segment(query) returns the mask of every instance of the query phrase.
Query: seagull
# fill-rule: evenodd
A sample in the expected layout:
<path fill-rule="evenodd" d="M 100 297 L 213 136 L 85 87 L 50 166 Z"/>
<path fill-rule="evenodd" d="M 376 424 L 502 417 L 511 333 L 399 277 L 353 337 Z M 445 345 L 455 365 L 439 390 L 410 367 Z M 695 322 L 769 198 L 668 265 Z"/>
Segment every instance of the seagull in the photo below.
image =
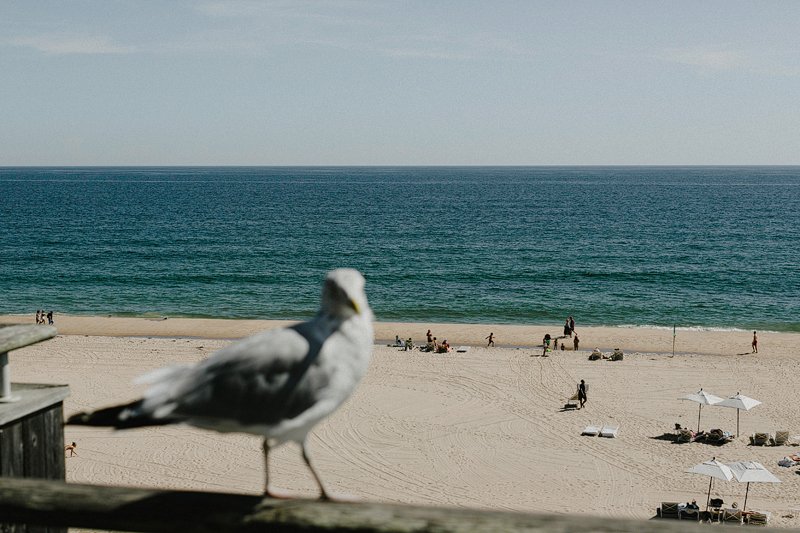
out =
<path fill-rule="evenodd" d="M 364 291 L 365 279 L 355 269 L 337 269 L 327 274 L 323 287 L 320 308 L 314 319 L 290 327 L 265 331 L 229 345 L 198 364 L 167 367 L 145 374 L 136 382 L 150 384 L 141 399 L 129 403 L 71 416 L 66 424 L 94 426 L 108 426 L 121 429 L 181 423 L 222 432 L 243 432 L 263 437 L 263 451 L 265 466 L 264 496 L 279 497 L 269 486 L 269 451 L 286 442 L 299 442 L 303 458 L 319 487 L 322 499 L 331 500 L 309 458 L 307 436 L 314 426 L 333 412 L 349 397 L 366 371 L 371 357 L 373 343 L 372 314 Z"/>

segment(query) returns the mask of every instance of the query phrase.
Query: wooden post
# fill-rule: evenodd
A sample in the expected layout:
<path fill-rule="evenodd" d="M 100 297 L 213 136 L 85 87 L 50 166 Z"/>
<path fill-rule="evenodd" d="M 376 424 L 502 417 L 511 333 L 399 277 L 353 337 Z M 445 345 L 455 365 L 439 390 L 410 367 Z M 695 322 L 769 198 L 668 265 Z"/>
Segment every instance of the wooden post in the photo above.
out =
<path fill-rule="evenodd" d="M 57 331 L 53 326 L 33 325 L 6 325 L 0 327 L 0 402 L 6 402 L 15 401 L 11 391 L 11 387 L 8 352 L 13 350 L 51 338 L 55 336 Z"/>
<path fill-rule="evenodd" d="M 0 479 L 7 477 L 65 480 L 65 466 L 62 400 L 68 395 L 68 387 L 63 385 L 26 384 L 10 383 L 9 361 L 8 352 L 53 337 L 56 333 L 55 328 L 41 325 L 0 326 Z M 19 533 L 36 531 L 65 532 L 65 528 L 29 528 L 20 525 L 14 526 L 0 522 L 0 531 Z M 0 519 L 6 517 L 0 512 Z"/>

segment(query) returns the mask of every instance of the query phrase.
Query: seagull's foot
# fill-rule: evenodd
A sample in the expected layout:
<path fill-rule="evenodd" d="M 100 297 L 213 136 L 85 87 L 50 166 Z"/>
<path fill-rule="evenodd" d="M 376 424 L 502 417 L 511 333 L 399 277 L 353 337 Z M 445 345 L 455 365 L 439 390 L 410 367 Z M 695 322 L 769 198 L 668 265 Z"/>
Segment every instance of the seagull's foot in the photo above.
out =
<path fill-rule="evenodd" d="M 332 493 L 326 491 L 320 495 L 320 501 L 326 501 L 344 503 L 358 503 L 364 501 L 357 496 L 349 493 Z"/>
<path fill-rule="evenodd" d="M 299 498 L 298 494 L 286 490 L 267 487 L 264 493 L 264 498 L 283 499 L 295 499 Z"/>

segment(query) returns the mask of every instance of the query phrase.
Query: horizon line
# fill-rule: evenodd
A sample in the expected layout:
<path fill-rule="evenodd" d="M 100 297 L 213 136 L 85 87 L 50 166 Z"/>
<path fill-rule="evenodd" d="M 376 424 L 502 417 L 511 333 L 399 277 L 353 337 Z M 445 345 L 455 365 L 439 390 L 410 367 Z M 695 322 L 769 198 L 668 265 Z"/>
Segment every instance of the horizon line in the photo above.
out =
<path fill-rule="evenodd" d="M 623 167 L 640 168 L 773 168 L 800 167 L 800 163 L 793 164 L 473 164 L 329 164 L 220 164 L 86 164 L 64 165 L 0 165 L 0 169 L 29 168 L 46 168 L 50 169 L 61 168 L 618 168 Z"/>

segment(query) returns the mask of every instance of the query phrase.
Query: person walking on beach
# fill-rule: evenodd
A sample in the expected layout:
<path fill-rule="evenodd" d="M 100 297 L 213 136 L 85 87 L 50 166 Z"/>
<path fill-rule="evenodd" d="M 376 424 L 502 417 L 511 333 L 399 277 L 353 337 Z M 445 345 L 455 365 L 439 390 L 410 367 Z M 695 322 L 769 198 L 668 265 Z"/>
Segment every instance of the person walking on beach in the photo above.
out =
<path fill-rule="evenodd" d="M 574 333 L 575 329 L 575 322 L 572 316 L 570 316 L 568 317 L 570 329 L 571 333 Z"/>
<path fill-rule="evenodd" d="M 70 455 L 68 457 L 76 456 L 78 455 L 76 451 L 77 445 L 74 441 L 70 444 L 65 446 L 65 452 L 69 451 Z"/>
<path fill-rule="evenodd" d="M 488 342 L 487 347 L 494 346 L 493 333 L 494 332 L 490 332 L 489 336 L 486 337 L 487 340 L 488 338 Z"/>
<path fill-rule="evenodd" d="M 52 310 L 48 312 L 46 316 L 49 325 L 53 325 L 54 324 L 53 317 L 53 312 Z"/>
<path fill-rule="evenodd" d="M 586 387 L 585 380 L 584 382 L 583 378 L 578 386 L 578 399 L 580 403 L 579 408 L 583 408 L 587 400 Z"/>
<path fill-rule="evenodd" d="M 564 336 L 568 336 L 571 337 L 572 335 L 572 331 L 570 327 L 570 318 L 565 319 L 564 332 Z"/>
<path fill-rule="evenodd" d="M 574 349 L 576 352 L 579 348 L 579 339 L 577 333 L 574 336 L 573 341 Z"/>
<path fill-rule="evenodd" d="M 758 342 L 757 333 L 755 330 L 753 333 L 753 339 L 751 344 L 752 346 L 752 353 L 758 353 Z"/>

